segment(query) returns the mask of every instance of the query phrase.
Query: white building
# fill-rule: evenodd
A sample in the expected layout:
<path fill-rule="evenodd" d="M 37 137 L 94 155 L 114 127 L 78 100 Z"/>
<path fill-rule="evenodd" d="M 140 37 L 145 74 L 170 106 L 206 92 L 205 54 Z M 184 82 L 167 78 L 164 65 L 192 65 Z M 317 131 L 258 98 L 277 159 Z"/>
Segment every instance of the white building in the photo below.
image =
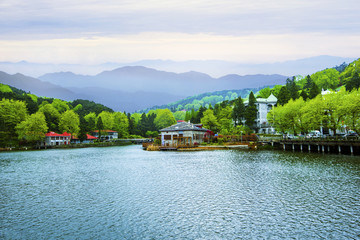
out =
<path fill-rule="evenodd" d="M 116 139 L 118 138 L 118 132 L 110 130 L 101 130 L 101 140 L 106 140 L 104 141 Z M 95 138 L 99 138 L 99 132 L 100 131 L 96 130 L 92 132 L 92 136 L 97 137 Z"/>
<path fill-rule="evenodd" d="M 172 147 L 185 146 L 191 146 L 202 143 L 204 138 L 205 134 L 208 130 L 197 124 L 193 124 L 189 122 L 180 122 L 176 124 L 166 128 L 159 130 L 161 133 L 161 142 L 162 146 Z"/>
<path fill-rule="evenodd" d="M 275 106 L 277 102 L 277 98 L 272 94 L 267 98 L 257 98 L 255 103 L 258 111 L 257 114 L 256 125 L 259 130 L 257 131 L 260 133 L 275 133 L 275 129 L 268 123 L 267 119 L 267 115 L 270 110 Z M 244 101 L 245 106 L 247 106 L 249 102 L 247 99 L 246 101 Z"/>
<path fill-rule="evenodd" d="M 65 145 L 70 144 L 71 133 L 64 132 L 63 134 L 58 134 L 54 132 L 50 132 L 45 134 L 45 138 L 43 142 L 40 144 L 43 146 L 48 146 L 61 145 Z"/>

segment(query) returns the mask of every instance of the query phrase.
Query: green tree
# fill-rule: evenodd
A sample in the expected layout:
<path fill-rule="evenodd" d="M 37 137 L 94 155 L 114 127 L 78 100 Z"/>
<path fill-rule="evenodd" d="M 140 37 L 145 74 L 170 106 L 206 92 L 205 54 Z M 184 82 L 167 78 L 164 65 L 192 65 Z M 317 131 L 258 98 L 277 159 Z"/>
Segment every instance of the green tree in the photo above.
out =
<path fill-rule="evenodd" d="M 133 117 L 132 118 L 130 113 L 128 113 L 127 116 L 129 125 L 128 130 L 129 130 L 129 134 L 131 135 L 135 134 L 136 130 L 135 129 L 136 125 L 135 121 Z"/>
<path fill-rule="evenodd" d="M 158 129 L 161 129 L 172 125 L 176 123 L 176 121 L 172 113 L 169 109 L 161 109 L 157 115 L 154 121 L 155 124 Z"/>
<path fill-rule="evenodd" d="M 329 128 L 336 134 L 336 130 L 341 127 L 342 123 L 342 122 L 345 118 L 346 112 L 342 111 L 343 99 L 346 93 L 343 89 L 343 91 L 335 92 L 324 95 L 323 98 L 324 118 L 325 120 L 323 124 Z"/>
<path fill-rule="evenodd" d="M 319 130 L 321 127 L 323 123 L 325 115 L 324 112 L 324 103 L 323 99 L 321 95 L 319 95 L 313 99 L 309 100 L 300 111 L 302 115 L 302 120 L 304 125 L 310 130 Z"/>
<path fill-rule="evenodd" d="M 25 103 L 21 101 L 17 101 L 6 99 L 2 99 L 0 102 L 0 145 L 4 146 L 9 144 L 11 145 L 17 143 L 16 131 L 15 129 L 16 125 L 25 120 L 27 116 L 27 109 Z"/>
<path fill-rule="evenodd" d="M 262 89 L 258 92 L 257 97 L 260 98 L 268 98 L 271 94 L 271 89 L 268 87 Z"/>
<path fill-rule="evenodd" d="M 306 101 L 309 97 L 305 90 L 302 90 L 300 94 L 300 97 L 304 100 Z"/>
<path fill-rule="evenodd" d="M 328 90 L 326 89 L 331 89 L 335 90 L 339 84 L 340 82 L 340 76 L 339 72 L 335 69 L 331 68 L 332 69 L 328 69 L 321 71 L 317 72 L 311 75 L 311 78 L 316 85 L 321 89 Z"/>
<path fill-rule="evenodd" d="M 48 129 L 46 122 L 45 116 L 42 112 L 38 112 L 29 116 L 23 121 L 16 126 L 16 130 L 19 139 L 24 139 L 29 142 L 32 142 L 39 141 L 43 140 Z"/>
<path fill-rule="evenodd" d="M 360 73 L 356 71 L 354 71 L 351 77 L 351 79 L 350 77 L 346 83 L 346 90 L 348 91 L 352 91 L 354 89 L 359 89 L 360 85 Z"/>
<path fill-rule="evenodd" d="M 303 88 L 305 90 L 309 92 L 312 86 L 313 82 L 313 81 L 310 76 L 311 75 L 307 75 L 305 80 L 306 80 L 305 84 Z"/>
<path fill-rule="evenodd" d="M 242 120 L 244 119 L 245 111 L 245 106 L 241 97 L 240 95 L 235 101 L 234 104 L 234 106 L 232 114 L 232 118 L 235 124 L 235 126 L 240 125 L 242 125 Z"/>
<path fill-rule="evenodd" d="M 321 91 L 318 87 L 315 82 L 313 82 L 310 89 L 309 94 L 309 99 L 313 99 L 319 95 L 320 93 L 321 95 Z"/>
<path fill-rule="evenodd" d="M 185 120 L 185 118 L 186 112 L 184 111 L 177 111 L 174 113 L 173 114 L 176 120 Z"/>
<path fill-rule="evenodd" d="M 202 118 L 204 113 L 206 110 L 206 108 L 202 106 L 200 106 L 200 107 L 196 114 L 196 119 L 195 117 L 194 123 L 199 123 L 201 122 L 201 118 Z"/>
<path fill-rule="evenodd" d="M 58 125 L 59 127 L 59 122 L 60 114 L 56 108 L 51 104 L 47 103 L 47 100 L 40 105 L 39 111 L 44 113 L 46 120 L 47 125 L 50 131 L 58 132 L 59 130 Z"/>
<path fill-rule="evenodd" d="M 106 111 L 102 111 L 98 116 L 98 118 L 101 117 L 102 119 L 104 129 L 102 130 L 112 130 L 114 126 L 114 117 L 112 113 Z"/>
<path fill-rule="evenodd" d="M 297 85 L 296 84 L 296 80 L 295 75 L 290 81 L 289 77 L 286 82 L 286 87 L 289 93 L 291 99 L 295 100 L 295 99 L 299 98 L 298 90 L 299 90 Z"/>
<path fill-rule="evenodd" d="M 58 110 L 59 113 L 62 113 L 70 109 L 68 104 L 64 101 L 59 99 L 54 99 L 52 103 L 52 106 L 57 110 Z"/>
<path fill-rule="evenodd" d="M 209 109 L 205 111 L 203 115 L 203 118 L 201 118 L 201 125 L 202 123 L 204 128 L 212 130 L 213 132 L 217 132 L 220 126 L 216 118 L 212 109 Z"/>
<path fill-rule="evenodd" d="M 89 132 L 96 129 L 96 120 L 97 118 L 96 113 L 92 112 L 88 113 L 88 114 L 84 116 L 84 120 L 85 120 L 88 126 L 88 130 Z"/>
<path fill-rule="evenodd" d="M 290 98 L 290 94 L 289 92 L 285 86 L 283 86 L 280 90 L 280 91 L 277 97 L 277 105 L 283 105 L 287 103 L 290 100 L 291 96 Z"/>
<path fill-rule="evenodd" d="M 360 90 L 358 90 L 360 89 L 354 90 L 350 93 L 344 96 L 343 101 L 339 109 L 340 112 L 344 113 L 345 117 L 345 124 L 352 130 L 360 134 Z"/>
<path fill-rule="evenodd" d="M 101 115 L 97 120 L 96 125 L 96 127 L 98 131 L 99 135 L 98 139 L 100 140 L 102 135 L 102 131 L 104 130 L 104 127 Z"/>
<path fill-rule="evenodd" d="M 245 111 L 245 116 L 244 114 L 245 122 L 246 126 L 250 127 L 252 129 L 256 128 L 256 124 L 255 120 L 257 119 L 257 113 L 258 113 L 256 105 L 256 99 L 254 96 L 253 92 L 251 91 L 249 95 L 249 101 Z"/>
<path fill-rule="evenodd" d="M 278 106 L 270 110 L 268 114 L 267 115 L 267 119 L 268 121 L 276 130 L 277 131 L 284 133 L 288 132 L 289 126 L 288 122 L 285 116 L 285 107 L 282 105 L 278 105 Z"/>
<path fill-rule="evenodd" d="M 220 133 L 225 135 L 229 134 L 232 130 L 234 126 L 233 127 L 232 116 L 232 108 L 229 106 L 227 106 L 223 108 L 220 108 L 220 111 L 217 117 L 218 122 L 220 125 Z"/>
<path fill-rule="evenodd" d="M 80 130 L 79 124 L 80 125 L 79 115 L 72 110 L 68 110 L 61 114 L 59 121 L 59 127 L 60 131 L 65 132 L 65 131 L 71 134 L 71 135 L 80 133 L 79 132 Z"/>
<path fill-rule="evenodd" d="M 283 86 L 281 85 L 275 85 L 271 90 L 271 92 L 274 96 L 278 98 L 280 91 Z"/>
<path fill-rule="evenodd" d="M 84 117 L 80 116 L 79 115 L 80 123 L 80 129 L 78 137 L 81 142 L 85 141 L 86 139 L 87 141 L 87 134 L 94 129 L 92 128 L 91 128 L 89 123 L 86 121 Z"/>
<path fill-rule="evenodd" d="M 84 107 L 80 104 L 76 105 L 73 109 L 73 111 L 77 112 L 79 115 L 79 113 L 83 108 Z"/>
<path fill-rule="evenodd" d="M 118 137 L 121 138 L 127 138 L 129 135 L 129 122 L 127 117 L 125 113 L 119 112 L 115 112 L 114 114 L 113 112 L 114 126 L 114 130 L 118 132 Z"/>

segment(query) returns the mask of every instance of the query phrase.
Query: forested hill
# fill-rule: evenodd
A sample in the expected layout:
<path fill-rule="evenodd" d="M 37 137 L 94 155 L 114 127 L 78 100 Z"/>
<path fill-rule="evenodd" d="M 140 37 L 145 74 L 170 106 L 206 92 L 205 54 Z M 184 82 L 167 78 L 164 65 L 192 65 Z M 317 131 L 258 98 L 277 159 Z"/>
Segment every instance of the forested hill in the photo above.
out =
<path fill-rule="evenodd" d="M 113 112 L 112 109 L 103 105 L 92 101 L 80 99 L 68 102 L 59 99 L 53 98 L 43 97 L 39 97 L 35 95 L 17 88 L 4 84 L 0 84 L 0 100 L 3 99 L 19 100 L 25 102 L 27 107 L 27 111 L 31 114 L 37 112 L 41 106 L 45 103 L 52 103 L 55 101 L 60 101 L 65 104 L 71 109 L 76 108 L 76 112 L 81 116 L 84 116 L 90 112 L 94 112 L 98 114 L 103 111 Z"/>
<path fill-rule="evenodd" d="M 208 108 L 210 104 L 213 106 L 218 103 L 228 100 L 228 101 L 232 101 L 240 96 L 243 98 L 247 97 L 251 91 L 255 93 L 263 88 L 268 87 L 273 87 L 271 86 L 263 86 L 265 87 L 253 88 L 248 88 L 233 90 L 225 90 L 221 91 L 209 92 L 197 95 L 191 96 L 186 98 L 166 105 L 156 106 L 138 111 L 141 112 L 147 112 L 151 110 L 162 109 L 167 108 L 172 110 L 173 112 L 183 110 L 189 110 L 193 109 L 197 111 L 201 105 Z"/>

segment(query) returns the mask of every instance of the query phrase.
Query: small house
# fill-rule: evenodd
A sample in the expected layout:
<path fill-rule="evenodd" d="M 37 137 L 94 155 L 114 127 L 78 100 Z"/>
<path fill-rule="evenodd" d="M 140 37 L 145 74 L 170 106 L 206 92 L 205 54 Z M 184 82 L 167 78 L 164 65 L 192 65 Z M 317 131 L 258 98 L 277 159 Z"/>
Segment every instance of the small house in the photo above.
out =
<path fill-rule="evenodd" d="M 88 134 L 86 134 L 87 138 L 87 139 L 81 142 L 79 138 L 77 136 L 73 135 L 71 141 L 71 143 L 79 144 L 80 143 L 93 143 L 94 141 L 95 140 L 99 138 L 92 136 Z"/>
<path fill-rule="evenodd" d="M 187 146 L 191 146 L 199 144 L 204 141 L 204 136 L 208 130 L 203 128 L 201 124 L 196 125 L 189 122 L 178 122 L 178 123 L 169 127 L 159 130 L 161 133 L 161 145 L 170 147 Z"/>
<path fill-rule="evenodd" d="M 118 138 L 118 132 L 111 130 L 101 130 L 101 135 L 100 140 L 108 140 L 106 141 L 116 139 Z M 92 132 L 92 136 L 95 136 L 93 137 L 99 138 L 99 132 L 100 131 L 96 130 Z"/>
<path fill-rule="evenodd" d="M 59 134 L 54 132 L 50 132 L 45 134 L 45 139 L 42 143 L 41 145 L 44 146 L 64 145 L 70 144 L 71 138 L 71 134 L 66 132 Z"/>

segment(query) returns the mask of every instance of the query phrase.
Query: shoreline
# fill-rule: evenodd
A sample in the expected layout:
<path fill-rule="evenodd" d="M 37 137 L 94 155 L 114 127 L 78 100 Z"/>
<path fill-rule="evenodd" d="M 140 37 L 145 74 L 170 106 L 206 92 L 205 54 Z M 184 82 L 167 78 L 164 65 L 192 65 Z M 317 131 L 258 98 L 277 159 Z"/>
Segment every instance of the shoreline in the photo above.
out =
<path fill-rule="evenodd" d="M 134 144 L 130 142 L 107 142 L 105 143 L 92 143 L 80 144 L 60 145 L 51 146 L 31 147 L 14 147 L 4 148 L 0 148 L 0 152 L 4 152 L 21 151 L 30 151 L 41 150 L 60 149 L 71 149 L 84 148 L 99 147 L 103 147 L 122 146 L 126 146 Z"/>

